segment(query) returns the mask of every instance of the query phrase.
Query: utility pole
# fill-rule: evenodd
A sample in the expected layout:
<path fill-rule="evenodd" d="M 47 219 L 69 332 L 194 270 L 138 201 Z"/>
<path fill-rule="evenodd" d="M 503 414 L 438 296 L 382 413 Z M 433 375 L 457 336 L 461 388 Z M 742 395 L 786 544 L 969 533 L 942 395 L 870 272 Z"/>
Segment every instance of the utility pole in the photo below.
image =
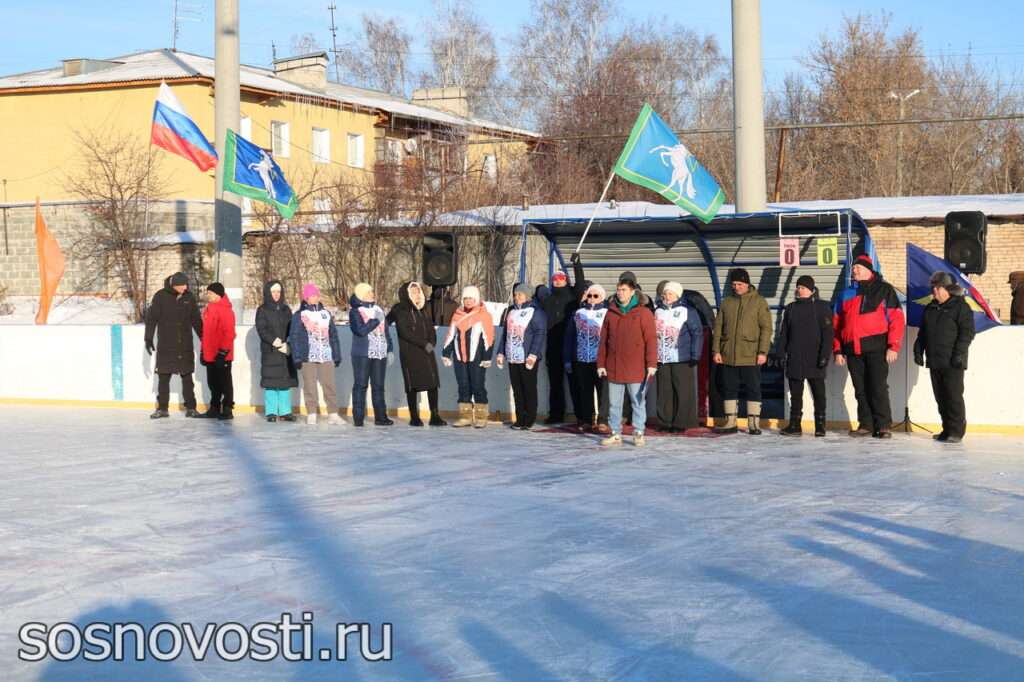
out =
<path fill-rule="evenodd" d="M 335 14 L 336 6 L 332 4 L 328 7 L 331 17 L 331 24 L 330 28 L 332 36 L 332 51 L 334 60 L 335 74 L 336 82 L 340 82 L 340 76 L 338 60 L 338 47 L 336 38 L 337 30 L 335 22 Z"/>
<path fill-rule="evenodd" d="M 736 172 L 736 190 L 735 204 L 737 213 L 763 212 L 766 208 L 765 134 L 764 123 L 763 77 L 761 46 L 760 0 L 732 0 L 732 52 L 733 56 L 735 156 Z"/>
<path fill-rule="evenodd" d="M 215 116 L 216 146 L 219 158 L 215 178 L 215 228 L 217 249 L 216 278 L 223 284 L 236 312 L 236 319 L 242 320 L 243 294 L 243 272 L 240 198 L 232 193 L 223 191 L 223 180 L 226 138 L 228 129 L 238 131 L 240 116 L 239 0 L 216 0 L 215 29 Z"/>
<path fill-rule="evenodd" d="M 902 167 L 903 163 L 903 126 L 898 126 L 897 131 L 897 148 L 896 171 L 896 196 L 903 196 L 903 171 Z M 900 97 L 894 90 L 889 93 L 889 97 L 898 101 L 898 120 L 903 121 L 905 114 L 905 102 L 920 92 L 920 89 L 916 89 Z"/>

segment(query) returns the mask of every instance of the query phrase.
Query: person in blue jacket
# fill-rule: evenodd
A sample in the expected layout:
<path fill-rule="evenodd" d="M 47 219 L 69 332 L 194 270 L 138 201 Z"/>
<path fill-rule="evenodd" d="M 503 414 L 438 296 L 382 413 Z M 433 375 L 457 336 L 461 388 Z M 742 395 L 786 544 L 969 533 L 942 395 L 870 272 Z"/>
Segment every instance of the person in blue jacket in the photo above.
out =
<path fill-rule="evenodd" d="M 389 354 L 393 353 L 392 342 L 385 323 L 385 313 L 377 303 L 374 290 L 368 283 L 358 283 L 354 290 L 354 295 L 350 298 L 349 325 L 352 333 L 351 358 L 353 369 L 352 408 L 353 425 L 363 427 L 366 410 L 366 395 L 368 385 L 372 387 L 371 391 L 375 426 L 391 426 L 394 422 L 388 417 L 385 396 L 386 372 Z"/>
<path fill-rule="evenodd" d="M 498 345 L 499 351 L 496 357 L 497 366 L 501 369 L 508 360 L 516 412 L 516 419 L 512 425 L 512 429 L 531 430 L 536 420 L 537 412 L 537 388 L 538 366 L 546 346 L 547 322 L 543 309 L 533 298 L 530 286 L 519 284 L 514 287 L 513 305 L 506 310 L 502 323 L 502 339 Z"/>
<path fill-rule="evenodd" d="M 703 330 L 699 314 L 683 297 L 683 288 L 681 283 L 670 281 L 665 283 L 655 312 L 658 364 L 656 377 L 657 399 L 657 415 L 660 428 L 673 432 L 681 432 L 698 426 L 697 368 L 703 345 Z"/>
<path fill-rule="evenodd" d="M 608 422 L 608 402 L 604 379 L 597 374 L 597 356 L 602 325 L 608 310 L 606 290 L 598 284 L 588 283 L 580 303 L 565 327 L 563 346 L 564 369 L 569 374 L 573 389 L 578 431 L 583 432 Z M 595 424 L 595 390 L 599 399 L 599 407 L 596 412 Z"/>

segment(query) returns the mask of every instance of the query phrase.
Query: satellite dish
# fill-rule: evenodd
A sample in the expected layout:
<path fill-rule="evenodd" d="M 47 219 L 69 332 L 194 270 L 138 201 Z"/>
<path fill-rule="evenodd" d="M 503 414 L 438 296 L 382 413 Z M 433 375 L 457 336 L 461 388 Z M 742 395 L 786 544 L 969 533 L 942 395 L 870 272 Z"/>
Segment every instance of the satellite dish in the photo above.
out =
<path fill-rule="evenodd" d="M 416 153 L 418 146 L 417 140 L 414 138 L 410 138 L 404 141 L 403 146 L 407 154 L 411 155 Z"/>

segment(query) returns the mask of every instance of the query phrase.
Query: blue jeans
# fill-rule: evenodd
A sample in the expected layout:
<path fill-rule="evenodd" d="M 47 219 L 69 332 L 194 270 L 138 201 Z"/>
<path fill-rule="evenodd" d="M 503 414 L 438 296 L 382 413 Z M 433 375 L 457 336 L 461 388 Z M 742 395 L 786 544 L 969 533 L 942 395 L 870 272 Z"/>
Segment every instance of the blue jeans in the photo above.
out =
<path fill-rule="evenodd" d="M 458 388 L 458 403 L 465 403 L 474 402 L 478 404 L 488 404 L 486 388 L 486 369 L 480 366 L 479 361 L 467 363 L 455 360 L 453 366 Z"/>
<path fill-rule="evenodd" d="M 366 394 L 368 385 L 372 386 L 371 393 L 375 419 L 383 419 L 387 417 L 387 411 L 385 399 L 385 383 L 387 363 L 387 359 L 371 359 L 367 357 L 352 356 L 353 374 L 352 405 L 352 415 L 354 419 L 361 420 L 365 418 L 366 406 Z"/>
<path fill-rule="evenodd" d="M 645 389 L 647 384 L 637 383 L 631 383 L 627 384 L 611 382 L 607 382 L 610 403 L 609 412 L 609 425 L 614 434 L 622 434 L 622 418 L 624 394 L 628 389 L 632 408 L 632 422 L 634 429 L 634 433 L 644 433 L 646 421 L 646 403 L 645 396 L 639 396 L 642 385 Z"/>
<path fill-rule="evenodd" d="M 280 416 L 291 414 L 292 410 L 291 401 L 290 389 L 264 389 L 264 397 L 265 415 L 269 416 L 273 415 Z"/>

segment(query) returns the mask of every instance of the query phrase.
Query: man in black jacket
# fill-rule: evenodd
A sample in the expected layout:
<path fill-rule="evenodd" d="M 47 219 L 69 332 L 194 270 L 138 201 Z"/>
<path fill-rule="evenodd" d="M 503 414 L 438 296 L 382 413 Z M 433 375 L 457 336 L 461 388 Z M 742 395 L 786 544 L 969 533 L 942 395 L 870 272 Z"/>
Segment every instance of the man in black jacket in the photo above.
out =
<path fill-rule="evenodd" d="M 914 361 L 920 366 L 925 366 L 926 355 L 934 394 L 942 421 L 942 431 L 934 437 L 938 441 L 956 443 L 961 442 L 966 430 L 966 413 L 963 395 L 965 371 L 967 367 L 968 348 L 975 335 L 973 313 L 964 298 L 964 292 L 949 272 L 937 271 L 930 278 L 933 299 L 925 308 L 917 339 L 914 345 Z"/>
<path fill-rule="evenodd" d="M 158 377 L 157 410 L 149 416 L 153 419 L 168 417 L 170 379 L 172 374 L 180 375 L 186 416 L 190 418 L 198 417 L 192 375 L 194 371 L 193 329 L 198 337 L 202 338 L 202 320 L 196 300 L 188 288 L 188 282 L 184 273 L 178 272 L 165 279 L 165 287 L 155 294 L 146 315 L 145 332 L 145 344 L 148 354 L 156 353 L 156 372 Z M 156 345 L 154 345 L 154 332 L 156 336 Z"/>
<path fill-rule="evenodd" d="M 825 379 L 833 343 L 833 333 L 832 310 L 828 303 L 819 300 L 815 283 L 812 277 L 804 275 L 797 279 L 796 294 L 797 298 L 785 308 L 775 352 L 783 361 L 790 392 L 790 420 L 788 425 L 779 432 L 783 435 L 800 435 L 802 431 L 804 380 L 808 382 L 813 397 L 814 409 L 815 437 L 825 437 L 826 417 L 826 400 Z"/>
<path fill-rule="evenodd" d="M 572 316 L 583 293 L 581 280 L 570 288 L 567 276 L 561 272 L 556 272 L 551 279 L 550 293 L 540 302 L 546 315 L 548 328 L 544 361 L 546 365 L 549 382 L 549 403 L 548 416 L 544 423 L 550 425 L 564 422 L 566 409 L 565 374 L 563 354 L 563 343 L 567 322 Z"/>

